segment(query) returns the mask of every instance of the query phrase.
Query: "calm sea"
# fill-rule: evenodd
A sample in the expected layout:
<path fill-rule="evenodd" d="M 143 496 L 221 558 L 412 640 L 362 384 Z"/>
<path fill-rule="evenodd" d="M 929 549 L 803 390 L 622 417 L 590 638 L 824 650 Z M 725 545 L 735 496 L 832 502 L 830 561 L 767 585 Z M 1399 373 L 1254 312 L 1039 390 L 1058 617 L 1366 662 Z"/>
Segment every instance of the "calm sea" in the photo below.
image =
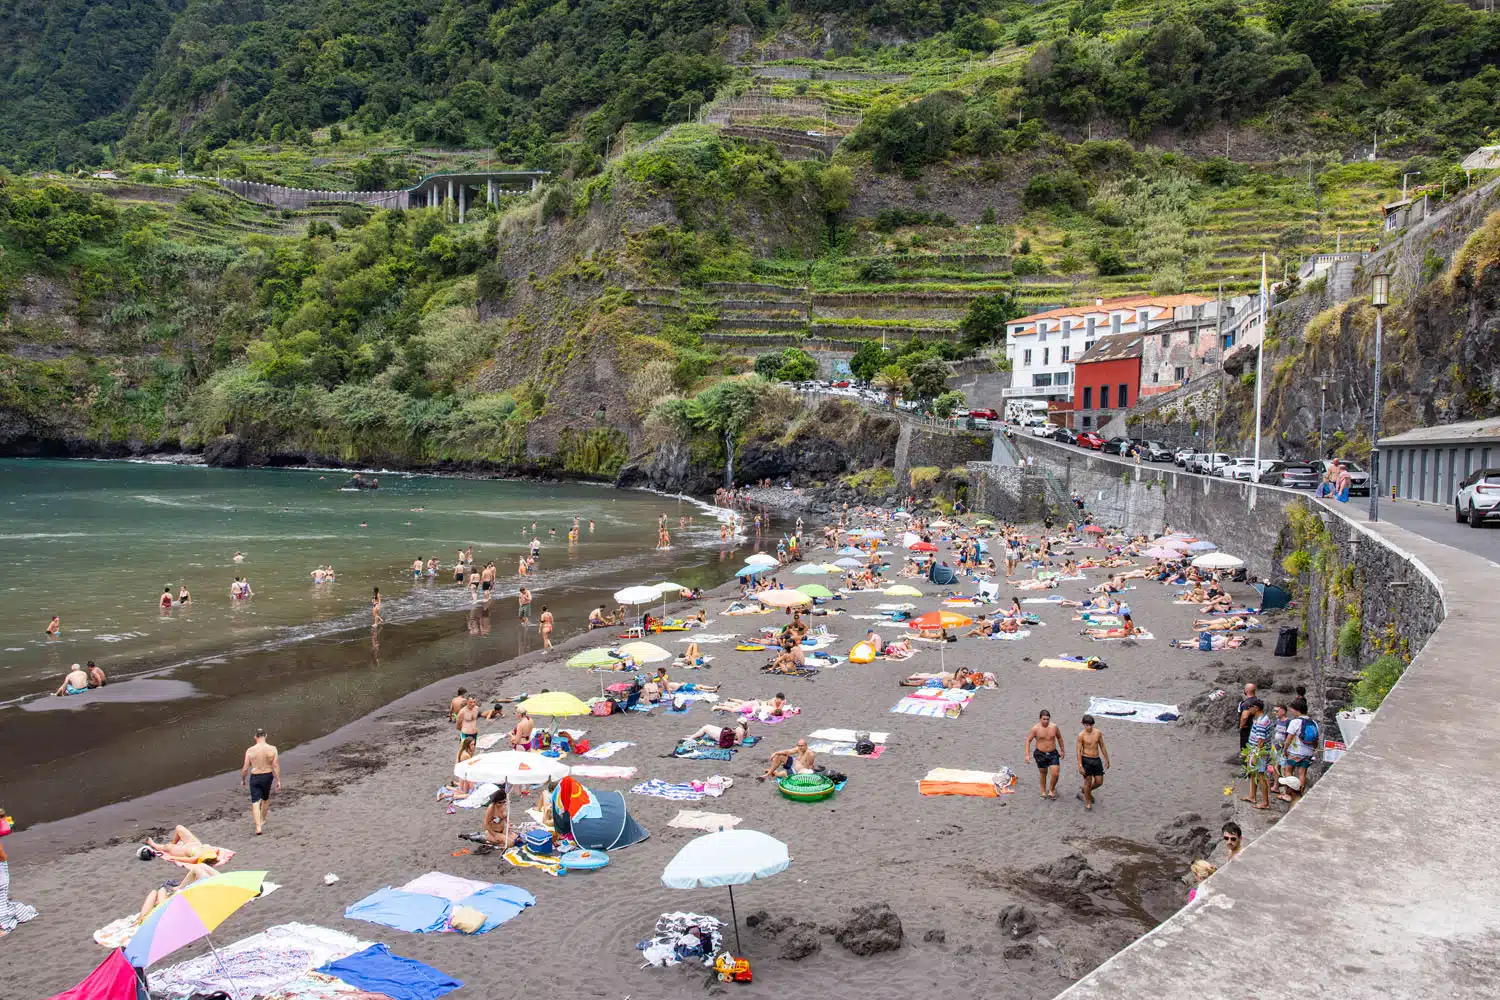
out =
<path fill-rule="evenodd" d="M 559 619 L 558 637 L 577 632 L 589 609 L 621 586 L 662 581 L 713 587 L 728 578 L 739 561 L 722 550 L 714 511 L 692 501 L 590 485 L 482 481 L 379 473 L 380 490 L 343 490 L 348 473 L 295 470 L 229 470 L 139 463 L 0 460 L 0 564 L 7 570 L 0 610 L 0 781 L 5 807 L 28 826 L 237 767 L 250 730 L 263 725 L 284 749 L 331 731 L 427 683 L 538 648 L 537 631 L 517 626 L 517 560 L 535 536 L 542 542 L 540 572 L 527 580 L 539 611 L 547 603 Z M 500 578 L 492 603 L 478 606 L 452 578 L 457 549 L 471 547 L 477 566 L 494 559 Z M 51 698 L 70 664 L 92 659 L 107 671 L 112 683 L 97 695 Z M 185 584 L 193 601 L 164 613 L 157 604 L 165 586 L 175 595 Z M 384 626 L 371 630 L 369 598 L 376 585 L 382 592 Z M 656 551 L 656 518 L 668 514 L 674 546 Z M 414 559 L 440 558 L 438 577 L 412 577 Z M 255 594 L 248 602 L 229 599 L 234 576 L 245 576 Z M 312 569 L 332 564 L 337 582 L 313 584 Z M 62 617 L 60 638 L 43 634 L 53 614 Z M 576 516 L 583 530 L 576 546 L 565 540 Z"/>

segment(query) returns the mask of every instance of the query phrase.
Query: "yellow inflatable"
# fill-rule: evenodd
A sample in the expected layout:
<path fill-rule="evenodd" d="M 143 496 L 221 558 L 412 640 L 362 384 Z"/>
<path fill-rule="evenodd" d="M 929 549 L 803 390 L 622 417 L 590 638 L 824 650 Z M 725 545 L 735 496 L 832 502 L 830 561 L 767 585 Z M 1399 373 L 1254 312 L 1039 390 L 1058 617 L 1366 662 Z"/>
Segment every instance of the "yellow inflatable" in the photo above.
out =
<path fill-rule="evenodd" d="M 872 663 L 876 657 L 876 652 L 872 644 L 866 641 L 861 641 L 853 646 L 849 654 L 849 661 L 853 663 Z"/>

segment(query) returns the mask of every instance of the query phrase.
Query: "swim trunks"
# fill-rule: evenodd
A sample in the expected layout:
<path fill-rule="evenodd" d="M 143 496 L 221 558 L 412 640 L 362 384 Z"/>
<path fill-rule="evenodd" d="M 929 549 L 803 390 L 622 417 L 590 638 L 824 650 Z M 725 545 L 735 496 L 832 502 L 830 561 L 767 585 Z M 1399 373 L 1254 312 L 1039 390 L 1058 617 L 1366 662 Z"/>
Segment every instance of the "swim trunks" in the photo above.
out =
<path fill-rule="evenodd" d="M 461 746 L 467 742 L 477 741 L 477 732 L 475 733 L 460 733 L 459 738 Z"/>
<path fill-rule="evenodd" d="M 1039 769 L 1044 770 L 1050 767 L 1059 765 L 1061 758 L 1059 750 L 1044 751 L 1037 750 L 1033 752 L 1034 760 Z"/>
<path fill-rule="evenodd" d="M 74 695 L 86 693 L 88 689 L 87 687 L 77 688 L 68 685 L 65 689 L 65 695 Z"/>
<path fill-rule="evenodd" d="M 485 592 L 489 592 L 492 588 L 492 581 L 483 581 L 481 584 L 481 589 Z"/>
<path fill-rule="evenodd" d="M 251 774 L 248 779 L 250 798 L 252 804 L 261 801 L 268 801 L 271 796 L 273 777 L 273 773 L 268 772 L 257 774 Z"/>
<path fill-rule="evenodd" d="M 519 605 L 519 616 L 522 618 L 529 618 L 533 606 L 529 603 Z"/>
<path fill-rule="evenodd" d="M 1102 758 L 1084 755 L 1080 758 L 1084 776 L 1089 776 L 1102 777 L 1104 773 Z"/>

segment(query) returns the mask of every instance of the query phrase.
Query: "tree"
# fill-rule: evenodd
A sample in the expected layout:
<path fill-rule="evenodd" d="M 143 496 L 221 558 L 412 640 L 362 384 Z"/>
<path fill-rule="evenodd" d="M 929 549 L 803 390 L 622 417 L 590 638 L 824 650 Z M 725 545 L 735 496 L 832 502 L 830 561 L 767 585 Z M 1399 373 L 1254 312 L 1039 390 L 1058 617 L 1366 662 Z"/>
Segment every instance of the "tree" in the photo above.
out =
<path fill-rule="evenodd" d="M 782 352 L 777 351 L 760 354 L 756 357 L 753 368 L 755 374 L 768 380 L 775 380 L 780 372 L 782 364 Z"/>
<path fill-rule="evenodd" d="M 938 417 L 946 419 L 952 416 L 955 409 L 963 405 L 966 399 L 965 395 L 962 391 L 954 390 L 940 394 L 933 402 L 934 411 Z"/>
<path fill-rule="evenodd" d="M 818 363 L 806 352 L 798 348 L 786 348 L 781 354 L 782 361 L 777 377 L 782 382 L 798 382 L 810 380 L 818 374 Z"/>
<path fill-rule="evenodd" d="M 948 366 L 942 361 L 935 358 L 929 358 L 908 369 L 911 389 L 920 400 L 932 400 L 946 391 L 946 381 L 950 373 Z"/>
<path fill-rule="evenodd" d="M 890 407 L 894 408 L 897 399 L 911 384 L 906 372 L 899 365 L 889 364 L 879 370 L 871 382 L 878 389 L 886 393 Z"/>
<path fill-rule="evenodd" d="M 971 304 L 968 311 L 958 326 L 965 342 L 975 346 L 1003 340 L 1006 324 L 1022 315 L 1023 311 L 1010 293 L 1002 292 L 976 298 Z"/>
<path fill-rule="evenodd" d="M 871 383 L 883 367 L 890 363 L 889 353 L 876 341 L 868 340 L 863 342 L 850 361 L 850 372 L 861 382 Z"/>

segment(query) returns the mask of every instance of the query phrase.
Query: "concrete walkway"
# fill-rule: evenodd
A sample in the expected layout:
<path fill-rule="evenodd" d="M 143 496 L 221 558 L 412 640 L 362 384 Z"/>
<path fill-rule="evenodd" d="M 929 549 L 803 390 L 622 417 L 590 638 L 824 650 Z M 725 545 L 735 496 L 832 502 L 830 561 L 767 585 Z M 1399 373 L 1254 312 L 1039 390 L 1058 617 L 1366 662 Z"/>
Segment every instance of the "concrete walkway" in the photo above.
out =
<path fill-rule="evenodd" d="M 1369 526 L 1360 509 L 1351 521 L 1371 544 L 1385 544 L 1408 555 L 1441 585 L 1447 616 L 1412 663 L 1359 741 L 1285 818 L 1204 884 L 1191 904 L 1061 995 L 1068 1000 L 1193 1000 L 1248 997 L 1409 998 L 1500 997 L 1500 865 L 1496 861 L 1495 831 L 1500 830 L 1500 725 L 1500 676 L 1491 657 L 1500 644 L 1494 596 L 1500 565 L 1385 521 Z"/>

